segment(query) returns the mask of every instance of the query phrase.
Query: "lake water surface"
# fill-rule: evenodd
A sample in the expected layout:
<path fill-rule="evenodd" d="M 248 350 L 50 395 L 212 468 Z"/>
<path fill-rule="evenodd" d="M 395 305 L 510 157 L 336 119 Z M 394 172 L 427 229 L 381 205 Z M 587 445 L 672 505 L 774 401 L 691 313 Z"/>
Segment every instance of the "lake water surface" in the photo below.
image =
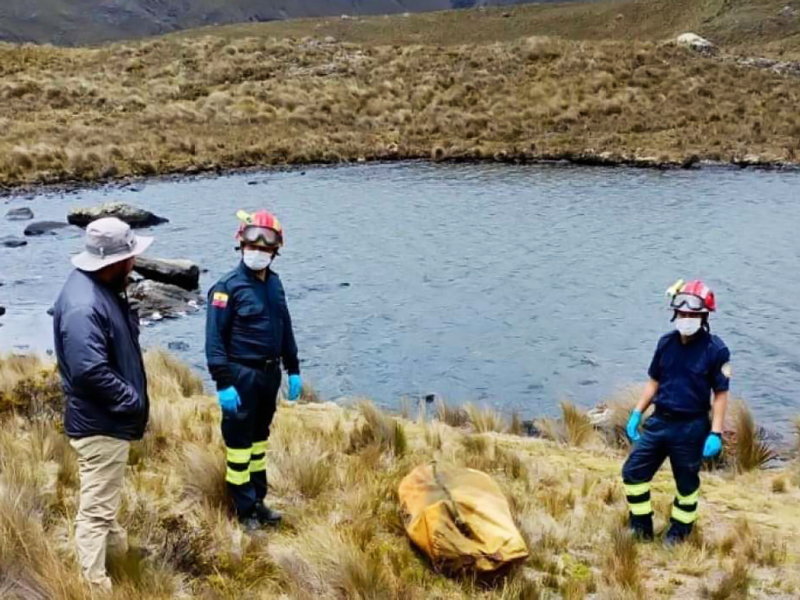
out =
<path fill-rule="evenodd" d="M 151 255 L 192 259 L 209 271 L 202 278 L 203 291 L 238 262 L 233 240 L 237 209 L 269 208 L 279 216 L 286 230 L 286 248 L 275 264 L 287 290 L 306 378 L 328 399 L 364 394 L 392 407 L 403 397 L 435 392 L 455 402 L 472 401 L 531 416 L 554 412 L 561 397 L 590 407 L 626 385 L 643 380 L 658 337 L 671 327 L 663 291 L 678 278 L 702 277 L 716 290 L 719 308 L 711 324 L 733 351 L 733 392 L 746 398 L 766 425 L 778 428 L 800 412 L 800 276 L 800 174 L 741 170 L 663 171 L 552 166 L 458 165 L 407 163 L 236 175 L 180 181 L 152 181 L 133 189 L 104 188 L 77 193 L 5 200 L 2 211 L 28 205 L 40 220 L 64 220 L 69 207 L 119 199 L 151 210 L 171 220 L 147 233 L 157 236 Z M 82 231 L 72 228 L 57 235 L 30 239 L 27 248 L 0 250 L 0 301 L 9 311 L 0 321 L 0 351 L 47 351 L 53 344 L 47 311 L 69 271 L 69 255 L 80 250 Z M 204 313 L 146 327 L 144 344 L 165 346 L 173 340 L 188 343 L 181 357 L 203 370 Z M 0 218 L 0 236 L 21 234 L 25 224 Z"/>

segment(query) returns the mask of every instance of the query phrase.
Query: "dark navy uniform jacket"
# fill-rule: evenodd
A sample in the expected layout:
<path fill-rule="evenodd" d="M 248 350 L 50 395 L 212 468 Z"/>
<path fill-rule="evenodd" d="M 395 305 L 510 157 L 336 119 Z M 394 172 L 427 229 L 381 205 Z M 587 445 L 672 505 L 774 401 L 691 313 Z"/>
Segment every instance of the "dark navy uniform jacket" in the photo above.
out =
<path fill-rule="evenodd" d="M 252 366 L 268 359 L 282 359 L 285 368 L 289 374 L 299 374 L 298 352 L 284 290 L 278 275 L 269 270 L 266 280 L 262 281 L 242 263 L 221 279 L 209 292 L 206 331 L 206 356 L 209 370 L 219 390 L 234 385 L 238 371 L 238 365 Z"/>
<path fill-rule="evenodd" d="M 706 414 L 710 409 L 711 392 L 724 392 L 729 390 L 729 371 L 730 352 L 721 339 L 701 329 L 686 345 L 682 343 L 680 334 L 677 330 L 664 335 L 660 340 L 648 372 L 650 377 L 660 384 L 655 401 L 656 407 L 678 413 L 691 414 Z"/>

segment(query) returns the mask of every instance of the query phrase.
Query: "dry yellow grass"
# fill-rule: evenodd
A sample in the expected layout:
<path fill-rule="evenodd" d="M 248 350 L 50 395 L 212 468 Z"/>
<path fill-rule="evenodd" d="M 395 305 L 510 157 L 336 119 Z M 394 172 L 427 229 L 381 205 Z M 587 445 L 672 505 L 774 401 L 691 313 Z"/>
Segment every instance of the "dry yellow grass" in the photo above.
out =
<path fill-rule="evenodd" d="M 201 394 L 184 367 L 159 351 L 147 355 L 148 376 L 154 387 L 152 423 L 131 461 L 120 517 L 136 544 L 152 552 L 144 562 L 125 557 L 114 558 L 112 572 L 117 584 L 114 598 L 228 598 L 415 599 L 644 598 L 734 598 L 746 591 L 749 598 L 793 598 L 800 594 L 800 521 L 796 509 L 800 491 L 783 470 L 737 474 L 735 468 L 702 475 L 701 530 L 687 546 L 671 551 L 658 543 L 634 546 L 620 527 L 627 513 L 618 473 L 625 453 L 600 443 L 586 449 L 494 432 L 472 433 L 440 422 L 413 422 L 388 415 L 366 402 L 351 410 L 328 403 L 281 405 L 268 449 L 269 503 L 286 513 L 283 527 L 261 534 L 245 535 L 231 517 L 224 491 L 224 459 L 215 399 Z M 53 367 L 35 361 L 1 358 L 0 372 L 17 380 L 10 392 L 14 408 L 0 414 L 0 597 L 89 599 L 79 577 L 70 538 L 77 500 L 76 459 L 59 429 L 58 413 L 51 411 L 32 419 L 24 403 L 37 396 L 30 389 L 49 385 Z M 530 560 L 505 577 L 492 582 L 436 574 L 405 538 L 397 498 L 398 483 L 414 466 L 433 460 L 479 467 L 494 476 L 506 492 L 513 514 L 531 550 Z M 652 485 L 658 527 L 663 527 L 674 490 L 670 474 L 664 468 Z M 778 476 L 784 480 L 779 493 L 773 483 Z"/>
<path fill-rule="evenodd" d="M 795 53 L 800 47 L 800 23 L 795 14 L 781 15 L 787 0 L 606 0 L 601 2 L 584 2 L 492 7 L 482 7 L 476 10 L 448 11 L 397 16 L 374 16 L 345 19 L 337 18 L 304 19 L 254 24 L 239 24 L 179 32 L 175 37 L 197 37 L 212 33 L 230 40 L 251 36 L 266 37 L 333 37 L 344 42 L 373 45 L 412 45 L 449 46 L 462 44 L 467 40 L 475 44 L 506 42 L 533 35 L 555 36 L 574 40 L 661 41 L 691 31 L 727 46 L 733 45 L 748 50 L 767 47 L 777 53 Z"/>
<path fill-rule="evenodd" d="M 185 36 L 85 49 L 0 45 L 0 186 L 94 180 L 134 175 L 211 171 L 238 167 L 409 158 L 518 161 L 565 159 L 582 163 L 691 164 L 698 158 L 726 161 L 752 160 L 798 162 L 800 81 L 770 72 L 713 61 L 672 45 L 649 42 L 570 41 L 538 36 L 484 45 L 360 45 L 303 39 L 196 37 Z"/>

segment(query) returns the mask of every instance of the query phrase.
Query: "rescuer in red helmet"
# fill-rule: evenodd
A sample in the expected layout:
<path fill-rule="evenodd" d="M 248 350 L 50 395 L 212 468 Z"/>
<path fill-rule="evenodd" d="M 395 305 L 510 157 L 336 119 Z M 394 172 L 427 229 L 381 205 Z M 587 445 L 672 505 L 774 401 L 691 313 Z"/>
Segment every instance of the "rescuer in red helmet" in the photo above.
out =
<path fill-rule="evenodd" d="M 249 529 L 280 523 L 281 515 L 264 504 L 267 491 L 266 459 L 267 441 L 281 383 L 281 361 L 289 376 L 289 400 L 294 402 L 300 395 L 302 386 L 299 367 L 298 352 L 283 286 L 277 274 L 271 270 L 272 263 L 284 242 L 283 229 L 278 219 L 264 209 L 251 214 L 241 211 L 237 214 L 241 222 L 235 235 L 241 249 L 241 261 L 238 267 L 219 280 L 209 293 L 206 334 L 206 354 L 209 371 L 217 386 L 218 401 L 222 410 L 222 432 L 226 448 L 227 467 L 226 480 L 239 520 Z"/>
<path fill-rule="evenodd" d="M 681 280 L 668 290 L 676 330 L 660 338 L 649 369 L 650 378 L 642 397 L 631 414 L 626 429 L 633 446 L 622 472 L 630 512 L 629 525 L 634 534 L 645 540 L 653 539 L 653 512 L 650 494 L 650 481 L 666 459 L 670 459 L 677 490 L 671 513 L 671 523 L 664 540 L 669 544 L 681 542 L 690 534 L 697 515 L 700 482 L 699 474 L 703 458 L 717 457 L 722 448 L 722 432 L 731 374 L 729 350 L 720 338 L 710 333 L 709 315 L 716 310 L 715 296 L 709 287 L 699 280 L 685 283 Z M 638 430 L 642 414 L 654 401 L 656 410 L 647 421 L 641 434 Z M 709 421 L 709 409 L 713 409 L 713 418 Z"/>

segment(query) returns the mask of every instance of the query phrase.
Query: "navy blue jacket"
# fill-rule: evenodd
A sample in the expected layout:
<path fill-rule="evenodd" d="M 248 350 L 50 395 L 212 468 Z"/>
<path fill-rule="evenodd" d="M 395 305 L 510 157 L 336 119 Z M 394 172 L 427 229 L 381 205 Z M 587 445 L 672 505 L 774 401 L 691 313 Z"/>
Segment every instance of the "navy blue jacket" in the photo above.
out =
<path fill-rule="evenodd" d="M 729 390 L 729 371 L 730 352 L 721 339 L 701 329 L 687 344 L 682 344 L 680 332 L 674 331 L 666 334 L 659 340 L 656 351 L 648 372 L 650 377 L 660 384 L 655 401 L 656 406 L 675 412 L 689 414 L 698 414 L 708 413 L 710 406 L 711 392 L 724 392 Z"/>
<path fill-rule="evenodd" d="M 142 439 L 148 419 L 149 407 L 146 377 L 139 340 L 139 327 L 138 316 L 129 306 L 127 300 L 87 273 L 77 270 L 70 274 L 54 306 L 54 336 L 56 356 L 66 398 L 65 417 L 65 431 L 71 439 L 102 435 L 124 440 Z"/>
<path fill-rule="evenodd" d="M 278 275 L 268 270 L 266 280 L 262 282 L 242 261 L 237 268 L 223 277 L 209 292 L 206 328 L 206 357 L 210 373 L 220 390 L 234 385 L 238 371 L 238 365 L 256 363 L 269 359 L 282 359 L 285 368 L 289 374 L 300 374 L 298 352 L 284 290 Z"/>

